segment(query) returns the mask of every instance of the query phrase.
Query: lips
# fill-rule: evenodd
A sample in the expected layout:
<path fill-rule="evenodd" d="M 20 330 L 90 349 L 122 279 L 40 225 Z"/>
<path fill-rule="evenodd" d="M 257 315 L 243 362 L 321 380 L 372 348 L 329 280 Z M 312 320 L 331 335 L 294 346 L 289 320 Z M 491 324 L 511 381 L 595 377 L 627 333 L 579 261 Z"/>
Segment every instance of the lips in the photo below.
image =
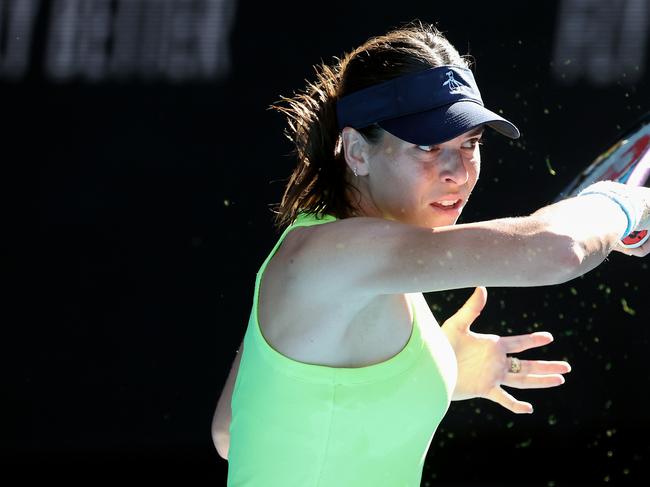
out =
<path fill-rule="evenodd" d="M 449 195 L 450 196 L 443 197 L 434 202 L 430 205 L 438 209 L 445 210 L 455 210 L 459 208 L 462 204 L 462 199 Z M 448 203 L 453 202 L 453 205 Z"/>

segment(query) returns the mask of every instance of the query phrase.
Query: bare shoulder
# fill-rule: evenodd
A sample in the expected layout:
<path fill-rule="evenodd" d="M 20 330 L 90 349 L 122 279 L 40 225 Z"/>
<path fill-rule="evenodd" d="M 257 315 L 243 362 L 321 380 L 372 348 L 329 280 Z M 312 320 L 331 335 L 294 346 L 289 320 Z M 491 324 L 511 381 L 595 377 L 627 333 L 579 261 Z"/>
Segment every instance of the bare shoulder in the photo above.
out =
<path fill-rule="evenodd" d="M 372 229 L 386 220 L 375 218 L 350 218 L 309 226 L 302 226 L 292 229 L 287 235 L 268 265 L 264 275 L 270 275 L 269 281 L 281 282 L 285 292 L 297 299 L 317 300 L 321 298 L 331 304 L 333 302 L 357 301 L 345 287 L 346 275 L 350 276 L 355 271 L 350 267 L 355 260 L 354 256 L 359 250 L 358 243 L 366 241 L 372 233 Z M 338 274 L 338 283 L 329 280 Z M 349 272 L 344 275 L 339 271 L 347 268 Z M 337 269 L 332 273 L 327 269 Z M 372 224 L 368 225 L 368 220 L 372 220 Z M 358 292 L 360 296 L 366 293 Z M 351 250 L 352 254 L 345 251 Z"/>
<path fill-rule="evenodd" d="M 334 366 L 340 366 L 350 359 L 342 345 L 344 336 L 354 318 L 368 301 L 345 293 L 327 293 L 322 286 L 322 280 L 309 280 L 319 273 L 310 273 L 307 255 L 318 255 L 317 242 L 330 233 L 315 231 L 332 223 L 324 223 L 319 225 L 298 227 L 290 231 L 268 263 L 260 282 L 258 306 L 258 321 L 264 337 L 272 347 L 289 358 L 305 362 Z"/>
<path fill-rule="evenodd" d="M 348 255 L 343 250 L 350 248 L 350 240 L 361 242 L 373 232 L 357 219 L 347 219 L 292 229 L 267 265 L 260 284 L 258 307 L 258 321 L 264 337 L 273 348 L 289 358 L 304 362 L 339 367 L 356 367 L 381 362 L 402 349 L 411 332 L 410 306 L 403 295 L 374 295 L 351 284 L 355 280 L 348 275 L 353 262 L 359 259 L 356 251 Z M 383 220 L 375 219 L 375 224 L 385 224 Z M 358 233 L 364 230 L 365 234 L 357 238 Z"/>
<path fill-rule="evenodd" d="M 348 301 L 369 300 L 381 294 L 396 294 L 420 290 L 399 283 L 400 273 L 392 275 L 394 286 L 386 286 L 387 274 L 400 248 L 405 251 L 416 242 L 417 234 L 427 234 L 429 230 L 403 223 L 374 217 L 352 217 L 312 226 L 302 236 L 301 245 L 294 247 L 292 256 L 293 274 L 296 289 L 309 289 L 313 299 Z M 408 269 L 403 269 L 402 275 L 408 275 Z"/>

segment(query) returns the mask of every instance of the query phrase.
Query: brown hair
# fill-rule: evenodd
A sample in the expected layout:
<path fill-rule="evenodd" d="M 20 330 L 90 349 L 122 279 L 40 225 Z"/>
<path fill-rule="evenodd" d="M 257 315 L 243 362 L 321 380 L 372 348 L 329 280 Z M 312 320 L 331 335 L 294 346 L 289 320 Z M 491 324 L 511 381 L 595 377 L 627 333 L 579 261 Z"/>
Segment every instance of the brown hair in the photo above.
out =
<path fill-rule="evenodd" d="M 280 101 L 269 107 L 284 114 L 287 120 L 287 126 L 284 132 L 293 145 L 292 153 L 297 159 L 297 165 L 289 178 L 280 204 L 276 206 L 274 224 L 280 230 L 292 223 L 299 212 L 315 214 L 328 213 L 341 220 L 353 214 L 354 207 L 345 194 L 348 189 L 359 190 L 346 179 L 347 165 L 344 158 L 336 114 L 336 101 L 349 93 L 407 74 L 442 65 L 470 66 L 469 56 L 461 56 L 441 32 L 433 25 L 414 20 L 381 36 L 373 37 L 349 53 L 329 65 L 324 63 L 315 66 L 316 81 L 308 81 L 305 89 L 291 97 L 281 97 Z M 381 138 L 383 131 L 378 125 L 373 125 L 359 130 L 370 142 L 376 142 Z"/>

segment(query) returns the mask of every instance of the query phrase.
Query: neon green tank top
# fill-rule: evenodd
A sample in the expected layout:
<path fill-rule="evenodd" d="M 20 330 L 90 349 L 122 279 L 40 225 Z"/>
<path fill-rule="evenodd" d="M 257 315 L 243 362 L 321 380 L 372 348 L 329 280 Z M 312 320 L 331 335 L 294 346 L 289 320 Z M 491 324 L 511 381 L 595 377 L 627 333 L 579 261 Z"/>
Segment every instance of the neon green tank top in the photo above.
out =
<path fill-rule="evenodd" d="M 289 358 L 272 348 L 262 335 L 257 319 L 257 306 L 260 281 L 267 264 L 289 231 L 299 226 L 321 224 L 335 220 L 335 216 L 324 214 L 320 219 L 302 212 L 285 230 L 257 273 L 252 309 L 244 340 L 244 347 L 232 396 L 227 485 L 231 487 L 419 487 L 426 455 L 435 432 L 449 406 L 457 375 L 455 354 L 421 293 L 406 294 L 414 315 L 412 332 L 408 342 L 400 352 L 384 362 L 357 368 L 343 368 L 304 363 Z"/>

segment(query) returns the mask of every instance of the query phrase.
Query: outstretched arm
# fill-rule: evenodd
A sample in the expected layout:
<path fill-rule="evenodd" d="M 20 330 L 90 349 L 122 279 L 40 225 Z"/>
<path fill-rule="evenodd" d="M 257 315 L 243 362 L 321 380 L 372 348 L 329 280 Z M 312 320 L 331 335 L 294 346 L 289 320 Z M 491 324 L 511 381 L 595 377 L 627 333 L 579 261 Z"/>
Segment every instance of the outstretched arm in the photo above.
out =
<path fill-rule="evenodd" d="M 212 423 L 212 435 L 213 441 L 218 453 L 223 459 L 227 460 L 230 441 L 229 429 L 231 420 L 231 404 L 233 389 L 236 380 L 243 351 L 243 338 L 236 355 L 218 401 Z"/>

